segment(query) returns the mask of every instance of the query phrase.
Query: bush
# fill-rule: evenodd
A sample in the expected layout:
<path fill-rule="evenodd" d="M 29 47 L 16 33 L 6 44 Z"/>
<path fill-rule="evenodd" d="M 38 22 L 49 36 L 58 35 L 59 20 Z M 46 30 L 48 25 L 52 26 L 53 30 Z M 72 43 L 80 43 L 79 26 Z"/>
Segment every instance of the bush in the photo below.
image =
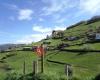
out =
<path fill-rule="evenodd" d="M 15 72 L 13 73 L 8 73 L 4 80 L 19 80 L 18 77 L 18 76 Z"/>
<path fill-rule="evenodd" d="M 98 74 L 95 78 L 94 80 L 100 80 L 100 74 Z"/>

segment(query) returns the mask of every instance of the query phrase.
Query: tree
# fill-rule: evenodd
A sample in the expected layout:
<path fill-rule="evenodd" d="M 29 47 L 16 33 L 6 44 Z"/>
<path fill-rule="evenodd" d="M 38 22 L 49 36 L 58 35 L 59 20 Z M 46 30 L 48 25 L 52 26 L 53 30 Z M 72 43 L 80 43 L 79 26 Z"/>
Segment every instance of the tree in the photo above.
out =
<path fill-rule="evenodd" d="M 47 41 L 49 39 L 49 35 L 47 35 L 46 37 Z"/>

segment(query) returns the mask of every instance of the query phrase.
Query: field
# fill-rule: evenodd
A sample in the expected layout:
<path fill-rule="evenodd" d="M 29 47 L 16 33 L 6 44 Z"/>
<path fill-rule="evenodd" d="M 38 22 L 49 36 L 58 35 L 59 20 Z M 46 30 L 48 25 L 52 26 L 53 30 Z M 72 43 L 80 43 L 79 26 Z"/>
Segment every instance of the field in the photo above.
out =
<path fill-rule="evenodd" d="M 27 75 L 29 73 L 31 73 L 32 69 L 32 61 L 36 59 L 36 55 L 32 52 L 26 51 L 27 52 L 23 51 L 15 51 L 17 52 L 12 52 L 4 53 L 0 54 L 0 58 L 1 58 L 7 55 L 8 54 L 13 54 L 11 53 L 16 54 L 10 57 L 6 57 L 8 58 L 4 59 L 4 63 L 1 63 L 0 61 L 0 66 L 7 67 L 7 66 L 11 68 L 11 70 L 7 70 L 4 68 L 0 68 L 0 80 L 4 80 L 2 79 L 6 76 L 4 75 L 7 75 L 7 73 L 15 72 L 19 74 L 23 74 L 23 65 L 24 61 L 25 61 L 27 69 L 26 71 Z"/>
<path fill-rule="evenodd" d="M 71 64 L 72 66 L 73 64 L 74 75 L 81 78 L 83 77 L 84 78 L 91 77 L 96 75 L 100 73 L 100 58 L 99 60 L 100 56 L 100 53 L 88 53 L 79 55 L 81 54 L 79 53 L 65 52 L 62 51 L 62 52 L 59 53 L 59 51 L 55 56 L 54 54 L 51 58 L 50 56 L 50 60 L 62 62 Z"/>
<path fill-rule="evenodd" d="M 62 51 L 63 52 L 55 51 L 49 51 L 51 52 L 47 52 L 47 54 L 44 63 L 45 61 L 44 66 L 45 64 L 44 73 L 45 74 L 49 76 L 53 76 L 55 80 L 55 77 L 58 77 L 58 80 L 60 76 L 61 78 L 66 80 L 65 69 L 65 65 L 55 63 L 47 62 L 47 59 L 60 62 L 68 63 L 72 65 L 73 67 L 73 76 L 78 78 L 80 80 L 91 80 L 91 78 L 93 78 L 100 73 L 100 53 L 88 53 L 81 55 L 79 55 L 79 53 L 66 52 Z M 1 63 L 0 61 L 0 80 L 2 80 L 6 77 L 8 73 L 16 72 L 19 75 L 17 76 L 23 75 L 23 63 L 25 60 L 26 64 L 26 74 L 28 74 L 32 73 L 32 61 L 37 59 L 37 56 L 32 52 L 28 51 L 24 52 L 26 51 L 18 51 L 13 54 L 17 54 L 16 55 L 9 57 L 4 60 L 5 62 L 6 63 Z M 11 54 L 13 52 L 8 52 L 10 53 L 4 53 L 0 54 L 0 58 L 1 58 L 7 55 L 7 54 Z M 6 67 L 4 66 L 8 67 L 7 66 L 11 68 L 11 70 L 8 70 L 4 68 L 1 68 L 1 66 Z"/>

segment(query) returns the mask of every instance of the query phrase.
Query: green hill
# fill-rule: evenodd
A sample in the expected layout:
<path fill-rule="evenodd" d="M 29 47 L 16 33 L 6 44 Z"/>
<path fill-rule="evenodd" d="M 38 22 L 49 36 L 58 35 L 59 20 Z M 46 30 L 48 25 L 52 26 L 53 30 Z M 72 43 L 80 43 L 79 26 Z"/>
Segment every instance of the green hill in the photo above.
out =
<path fill-rule="evenodd" d="M 72 65 L 73 73 L 73 80 L 94 80 L 95 77 L 100 74 L 100 52 L 86 52 L 78 51 L 74 52 L 68 51 L 62 51 L 58 48 L 59 44 L 65 43 L 63 44 L 67 44 L 70 45 L 65 47 L 62 49 L 69 50 L 76 50 L 74 49 L 83 50 L 100 50 L 100 42 L 96 42 L 90 43 L 92 42 L 88 42 L 84 39 L 86 39 L 86 35 L 85 34 L 88 30 L 93 29 L 93 32 L 96 32 L 97 28 L 99 28 L 100 20 L 96 19 L 96 22 L 95 19 L 89 20 L 80 22 L 76 24 L 71 26 L 65 30 L 63 31 L 64 35 L 62 38 L 59 38 L 55 39 L 50 37 L 49 39 L 44 39 L 36 43 L 31 43 L 33 44 L 29 47 L 39 45 L 45 42 L 49 42 L 51 43 L 46 46 L 56 49 L 54 51 L 53 49 L 46 52 L 46 55 L 44 61 L 44 74 L 38 74 L 34 77 L 38 78 L 35 80 L 67 80 L 65 72 L 65 64 L 70 64 Z M 25 80 L 33 80 L 32 78 L 33 74 L 31 75 L 30 75 L 33 71 L 33 61 L 38 59 L 35 52 L 29 51 L 13 50 L 15 51 L 11 51 L 0 53 L 0 80 L 22 80 L 21 77 L 23 77 L 23 65 L 25 60 L 26 66 L 26 73 L 25 77 L 28 78 Z M 63 40 L 67 37 L 71 37 L 69 36 L 74 36 L 79 38 L 76 40 Z M 40 61 L 39 63 L 39 70 L 40 68 Z M 59 63 L 54 63 L 57 62 Z M 62 63 L 64 64 L 61 64 Z"/>
<path fill-rule="evenodd" d="M 69 44 L 70 45 L 74 45 L 74 46 L 67 47 L 70 48 L 75 48 L 75 46 L 76 45 L 76 50 L 78 47 L 76 44 L 81 44 L 83 43 L 89 45 L 90 47 L 90 44 L 92 48 L 95 49 L 99 49 L 100 51 L 100 47 L 97 46 L 100 46 L 100 44 L 98 43 L 91 44 L 87 43 L 85 43 L 86 36 L 86 32 L 90 32 L 88 31 L 92 29 L 94 33 L 95 32 L 96 32 L 100 26 L 100 19 L 97 18 L 97 22 L 94 18 L 93 16 L 93 21 L 91 22 L 92 17 L 91 19 L 86 21 L 82 21 L 78 23 L 68 27 L 67 29 L 63 31 L 64 35 L 64 37 L 63 38 L 55 39 L 52 38 L 48 39 L 44 39 L 39 42 L 32 44 L 34 45 L 38 44 L 38 45 L 43 43 L 44 42 L 50 42 L 52 43 L 48 45 L 51 46 L 57 46 L 62 43 Z M 78 37 L 79 39 L 71 41 L 67 40 L 62 40 L 67 37 Z M 83 46 L 85 45 L 81 45 L 81 47 Z"/>
<path fill-rule="evenodd" d="M 54 46 L 55 49 L 60 44 L 65 43 L 63 44 L 67 44 L 71 45 L 68 47 L 64 47 L 64 49 L 69 50 L 74 50 L 72 49 L 77 50 L 77 49 L 80 50 L 92 50 L 97 51 L 95 50 L 100 50 L 100 40 L 99 42 L 95 42 L 95 41 L 91 43 L 92 42 L 87 42 L 86 39 L 86 32 L 87 32 L 92 29 L 94 33 L 95 32 L 97 31 L 97 30 L 100 26 L 100 19 L 95 19 L 91 18 L 90 20 L 80 22 L 67 28 L 67 29 L 63 31 L 64 35 L 64 37 L 63 38 L 55 39 L 52 38 L 48 39 L 43 39 L 42 41 L 38 42 L 38 45 L 44 42 L 52 42 L 47 46 Z M 92 80 L 92 78 L 99 74 L 100 74 L 100 61 L 99 56 L 100 58 L 100 52 L 73 52 L 61 51 L 58 49 L 60 51 L 53 51 L 49 53 L 52 53 L 51 56 L 48 57 L 49 60 L 51 60 L 59 62 L 72 64 L 75 71 L 74 70 L 74 75 L 78 77 L 79 79 L 80 80 Z M 71 40 L 62 40 L 65 38 L 70 36 L 75 36 L 79 37 L 79 39 L 70 41 Z M 65 70 L 64 69 L 63 66 L 61 69 Z M 35 44 L 37 44 L 36 42 Z"/>
<path fill-rule="evenodd" d="M 100 74 L 100 54 L 96 52 L 94 52 L 90 53 L 90 52 L 80 55 L 81 52 L 72 52 L 60 51 L 54 50 L 56 51 L 48 51 L 46 55 L 44 66 L 45 66 L 44 70 L 44 74 L 46 74 L 46 76 L 42 76 L 42 80 L 48 79 L 47 78 L 48 75 L 49 80 L 55 80 L 53 79 L 60 80 L 61 77 L 62 80 L 66 80 L 65 69 L 65 65 L 56 63 L 48 62 L 47 59 L 54 61 L 70 64 L 72 65 L 73 69 L 73 77 L 78 78 L 74 80 L 93 80 L 93 77 L 94 79 L 96 75 Z M 35 53 L 27 51 L 28 52 L 18 51 L 15 56 L 13 56 L 9 57 L 3 60 L 6 62 L 2 63 L 0 61 L 0 80 L 4 80 L 8 74 L 16 73 L 18 78 L 22 76 L 23 74 L 23 63 L 25 59 L 26 65 L 26 75 L 27 75 L 33 72 L 32 68 L 33 70 L 32 64 L 33 60 L 36 60 L 37 58 Z M 7 55 L 5 54 L 0 54 L 0 58 L 4 57 L 5 56 Z M 10 54 L 13 52 L 8 53 Z M 26 79 L 29 80 L 31 79 Z M 12 70 L 9 70 L 10 69 Z"/>
<path fill-rule="evenodd" d="M 71 64 L 73 67 L 74 76 L 78 77 L 79 79 L 80 80 L 92 80 L 92 78 L 96 76 L 98 74 L 100 74 L 100 61 L 99 57 L 100 59 L 100 54 L 95 52 L 91 53 L 89 53 L 89 52 L 83 55 L 80 55 L 81 52 L 75 52 L 77 53 L 73 52 L 64 52 L 66 51 L 58 52 L 60 51 L 56 52 L 58 51 L 54 52 L 55 53 L 57 54 L 54 54 L 48 58 L 50 60 L 59 62 Z M 64 71 L 64 68 L 63 69 Z"/>

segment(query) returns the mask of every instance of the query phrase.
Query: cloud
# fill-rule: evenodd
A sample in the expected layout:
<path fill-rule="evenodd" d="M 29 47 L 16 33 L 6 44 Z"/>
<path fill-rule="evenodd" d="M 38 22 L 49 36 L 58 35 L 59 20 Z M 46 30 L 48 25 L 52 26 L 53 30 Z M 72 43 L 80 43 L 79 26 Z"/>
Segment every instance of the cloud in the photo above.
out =
<path fill-rule="evenodd" d="M 66 16 L 62 16 L 58 14 L 58 15 L 53 16 L 53 18 L 55 22 L 55 23 L 59 23 L 62 24 L 66 21 L 67 21 L 69 16 L 67 15 L 68 16 L 64 15 Z"/>
<path fill-rule="evenodd" d="M 46 4 L 48 4 L 48 6 L 45 6 L 42 10 L 45 12 L 42 14 L 47 15 L 51 15 L 58 12 L 62 12 L 69 8 L 73 7 L 72 4 L 68 4 L 70 3 L 70 0 L 41 0 Z"/>
<path fill-rule="evenodd" d="M 67 28 L 64 26 L 56 26 L 55 25 L 54 30 L 65 30 Z"/>
<path fill-rule="evenodd" d="M 2 5 L 6 6 L 9 10 L 10 9 L 15 11 L 19 14 L 17 16 L 18 20 L 31 20 L 32 18 L 32 14 L 34 13 L 33 10 L 27 8 L 25 9 L 20 9 L 17 5 L 13 4 L 10 4 L 6 3 Z M 14 20 L 15 17 L 12 16 L 8 18 L 11 20 Z"/>
<path fill-rule="evenodd" d="M 44 33 L 40 34 L 35 34 L 27 35 L 20 39 L 15 42 L 18 43 L 31 44 L 29 43 L 40 41 L 42 39 L 46 38 L 47 35 L 50 35 L 50 33 Z"/>
<path fill-rule="evenodd" d="M 15 42 L 16 43 L 22 43 L 27 44 L 33 42 L 33 39 L 31 35 L 26 35 L 28 36 L 24 36 L 20 39 Z"/>
<path fill-rule="evenodd" d="M 29 44 L 30 43 L 39 41 L 45 38 L 46 38 L 47 35 L 51 35 L 52 30 L 64 30 L 67 28 L 65 27 L 59 26 L 55 26 L 54 29 L 52 28 L 48 28 L 41 26 L 35 26 L 37 25 L 33 26 L 33 31 L 36 31 L 41 33 L 27 35 L 22 37 L 22 38 L 16 41 L 16 43 L 22 43 Z"/>
<path fill-rule="evenodd" d="M 44 19 L 43 18 L 39 18 L 39 21 L 44 21 Z"/>
<path fill-rule="evenodd" d="M 31 20 L 32 18 L 33 11 L 30 9 L 20 9 L 18 15 L 19 13 L 18 18 L 20 20 Z"/>
<path fill-rule="evenodd" d="M 44 33 L 52 31 L 52 29 L 51 28 L 47 28 L 42 26 L 34 25 L 33 27 L 33 31 Z"/>
<path fill-rule="evenodd" d="M 19 7 L 18 6 L 14 4 L 4 3 L 3 5 L 9 9 L 14 10 L 19 10 Z"/>
<path fill-rule="evenodd" d="M 10 7 L 10 8 L 15 10 L 19 10 L 18 6 L 14 4 L 8 6 Z"/>
<path fill-rule="evenodd" d="M 65 30 L 67 28 L 64 26 L 55 26 L 51 28 L 52 27 L 46 27 L 35 25 L 33 27 L 33 31 L 39 32 L 42 33 L 49 33 L 53 31 L 51 30 Z"/>
<path fill-rule="evenodd" d="M 56 23 L 64 23 L 62 22 L 66 21 L 66 16 L 62 16 L 59 14 L 55 14 L 57 15 L 52 15 L 52 20 Z"/>
<path fill-rule="evenodd" d="M 52 30 L 64 30 L 67 28 L 63 26 L 55 26 L 54 28 L 50 28 L 49 26 L 49 28 L 41 26 L 35 26 L 37 25 L 33 26 L 33 31 L 39 32 L 38 33 L 26 35 L 21 36 L 21 38 L 18 38 L 20 36 L 18 35 L 17 37 L 14 35 L 9 34 L 11 33 L 4 32 L 0 32 L 0 34 L 2 34 L 9 36 L 13 38 L 17 38 L 18 39 L 16 41 L 13 42 L 17 44 L 22 44 L 20 43 L 25 44 L 30 44 L 30 43 L 39 41 L 45 38 L 46 38 L 47 35 L 51 35 Z M 1 36 L 2 35 L 0 35 L 0 36 Z"/>
<path fill-rule="evenodd" d="M 84 12 L 86 12 L 90 14 L 97 14 L 95 13 L 100 12 L 100 0 L 80 0 L 80 9 Z"/>

